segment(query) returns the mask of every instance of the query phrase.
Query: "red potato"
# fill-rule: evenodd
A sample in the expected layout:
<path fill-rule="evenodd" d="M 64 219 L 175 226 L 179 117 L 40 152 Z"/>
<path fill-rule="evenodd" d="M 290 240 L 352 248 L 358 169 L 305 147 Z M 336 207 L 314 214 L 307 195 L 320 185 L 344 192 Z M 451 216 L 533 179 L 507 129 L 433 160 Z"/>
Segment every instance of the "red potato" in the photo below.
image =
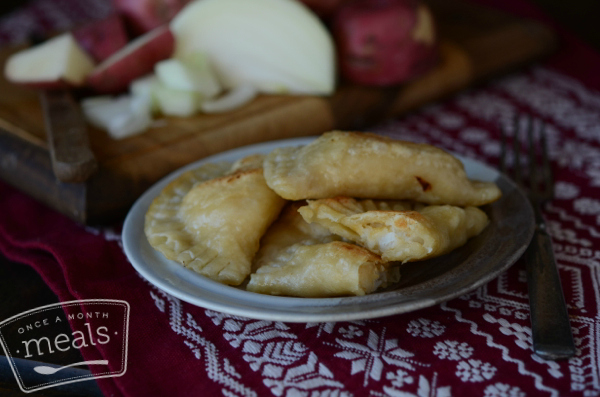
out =
<path fill-rule="evenodd" d="M 343 3 L 349 0 L 298 0 L 304 4 L 320 17 L 325 18 L 332 16 L 335 12 Z"/>
<path fill-rule="evenodd" d="M 32 88 L 41 89 L 47 89 L 64 88 L 82 85 L 86 77 L 94 68 L 94 62 L 91 58 L 77 43 L 72 34 L 64 33 L 40 44 L 15 53 L 5 63 L 4 71 L 6 79 L 13 83 Z"/>
<path fill-rule="evenodd" d="M 402 83 L 412 79 L 426 72 L 438 62 L 438 49 L 433 18 L 428 8 L 418 0 L 360 0 L 342 6 L 334 17 L 332 28 L 337 47 L 341 74 L 346 80 L 363 85 L 384 86 Z"/>
<path fill-rule="evenodd" d="M 113 14 L 104 19 L 92 22 L 76 28 L 72 31 L 73 35 L 79 44 L 93 57 L 96 62 L 101 62 L 125 46 L 129 40 L 122 18 L 119 14 Z"/>
<path fill-rule="evenodd" d="M 114 6 L 117 11 L 123 15 L 133 34 L 137 35 L 142 34 L 165 24 L 171 20 L 190 0 L 114 0 Z"/>
<path fill-rule="evenodd" d="M 97 66 L 87 78 L 87 85 L 99 93 L 117 93 L 127 89 L 131 81 L 152 72 L 155 64 L 160 61 L 171 57 L 173 53 L 175 44 L 174 37 L 169 28 L 165 26 L 151 31 L 130 42 L 129 44 Z"/>

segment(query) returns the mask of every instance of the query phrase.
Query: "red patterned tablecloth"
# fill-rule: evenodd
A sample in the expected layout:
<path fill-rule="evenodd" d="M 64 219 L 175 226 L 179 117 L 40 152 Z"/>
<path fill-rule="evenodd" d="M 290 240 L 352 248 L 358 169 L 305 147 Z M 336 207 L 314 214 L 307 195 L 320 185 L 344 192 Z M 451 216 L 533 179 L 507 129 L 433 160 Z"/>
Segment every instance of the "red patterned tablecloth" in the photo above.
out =
<path fill-rule="evenodd" d="M 600 56 L 559 28 L 562 40 L 561 50 L 547 61 L 459 95 L 447 101 L 428 106 L 415 114 L 375 126 L 370 130 L 397 138 L 430 143 L 492 165 L 497 164 L 499 153 L 499 123 L 509 123 L 517 112 L 546 123 L 556 180 L 556 198 L 544 211 L 553 240 L 578 354 L 568 361 L 545 361 L 532 353 L 524 261 L 520 261 L 492 282 L 464 296 L 436 306 L 406 314 L 363 321 L 297 324 L 265 321 L 237 317 L 189 305 L 153 287 L 138 276 L 122 253 L 119 228 L 84 228 L 0 182 L 0 252 L 10 259 L 33 266 L 62 301 L 103 298 L 125 300 L 131 304 L 128 370 L 122 377 L 97 380 L 106 396 L 172 396 L 195 395 L 252 396 L 474 396 L 497 397 L 547 396 L 600 396 L 600 72 Z M 74 22 L 109 10 L 100 0 L 41 0 L 0 20 L 0 40 L 5 43 L 27 36 L 26 30 L 63 28 Z M 544 18 L 526 2 L 516 1 L 482 0 L 480 2 L 529 17 Z M 85 359 L 114 358 L 118 353 L 103 345 L 81 349 Z"/>

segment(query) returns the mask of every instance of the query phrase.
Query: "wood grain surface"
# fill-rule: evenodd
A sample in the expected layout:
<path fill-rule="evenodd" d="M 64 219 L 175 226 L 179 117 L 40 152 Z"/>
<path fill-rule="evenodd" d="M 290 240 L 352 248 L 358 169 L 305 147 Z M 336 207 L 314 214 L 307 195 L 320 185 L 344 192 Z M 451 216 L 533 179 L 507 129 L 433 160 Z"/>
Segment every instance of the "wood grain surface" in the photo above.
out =
<path fill-rule="evenodd" d="M 157 180 L 182 166 L 212 154 L 240 146 L 277 139 L 314 135 L 333 129 L 361 130 L 378 121 L 407 112 L 432 101 L 441 99 L 473 84 L 524 65 L 551 52 L 556 45 L 553 33 L 539 23 L 518 18 L 458 0 L 429 0 L 436 20 L 440 39 L 440 62 L 434 69 L 408 84 L 383 89 L 355 86 L 342 83 L 332 97 L 292 96 L 261 96 L 246 106 L 230 113 L 211 115 L 200 114 L 187 118 L 168 117 L 161 119 L 146 133 L 121 140 L 113 140 L 105 132 L 89 127 L 90 146 L 98 164 L 98 171 L 84 183 L 65 183 L 58 180 L 53 173 L 38 93 L 19 88 L 0 79 L 0 177 L 15 186 L 81 223 L 106 223 L 122 218 L 136 198 Z M 9 53 L 2 53 L 0 57 L 2 63 Z"/>

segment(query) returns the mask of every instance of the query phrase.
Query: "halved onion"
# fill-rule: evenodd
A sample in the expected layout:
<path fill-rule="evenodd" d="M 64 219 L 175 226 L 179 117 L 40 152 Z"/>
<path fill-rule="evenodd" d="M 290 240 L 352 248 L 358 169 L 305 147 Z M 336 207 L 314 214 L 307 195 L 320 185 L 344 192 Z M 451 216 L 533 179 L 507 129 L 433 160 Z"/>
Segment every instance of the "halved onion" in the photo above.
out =
<path fill-rule="evenodd" d="M 193 53 L 201 52 L 207 54 L 225 88 L 233 88 L 244 85 L 252 85 L 262 92 L 277 93 L 329 95 L 333 92 L 335 84 L 335 55 L 334 44 L 330 34 L 316 15 L 297 0 L 196 0 L 187 5 L 171 22 L 170 27 L 176 39 L 175 58 L 181 58 Z"/>

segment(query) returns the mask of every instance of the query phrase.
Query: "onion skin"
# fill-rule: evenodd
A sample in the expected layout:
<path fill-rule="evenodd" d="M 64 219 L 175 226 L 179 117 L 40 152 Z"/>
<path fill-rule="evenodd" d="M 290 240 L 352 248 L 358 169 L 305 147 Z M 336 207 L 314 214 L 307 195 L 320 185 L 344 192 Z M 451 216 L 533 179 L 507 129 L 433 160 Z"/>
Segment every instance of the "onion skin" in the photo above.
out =
<path fill-rule="evenodd" d="M 428 8 L 417 0 L 358 0 L 344 5 L 337 11 L 333 19 L 332 29 L 337 48 L 338 61 L 342 78 L 353 83 L 372 86 L 388 86 L 403 83 L 415 78 L 431 69 L 438 61 L 438 49 L 434 23 Z"/>

